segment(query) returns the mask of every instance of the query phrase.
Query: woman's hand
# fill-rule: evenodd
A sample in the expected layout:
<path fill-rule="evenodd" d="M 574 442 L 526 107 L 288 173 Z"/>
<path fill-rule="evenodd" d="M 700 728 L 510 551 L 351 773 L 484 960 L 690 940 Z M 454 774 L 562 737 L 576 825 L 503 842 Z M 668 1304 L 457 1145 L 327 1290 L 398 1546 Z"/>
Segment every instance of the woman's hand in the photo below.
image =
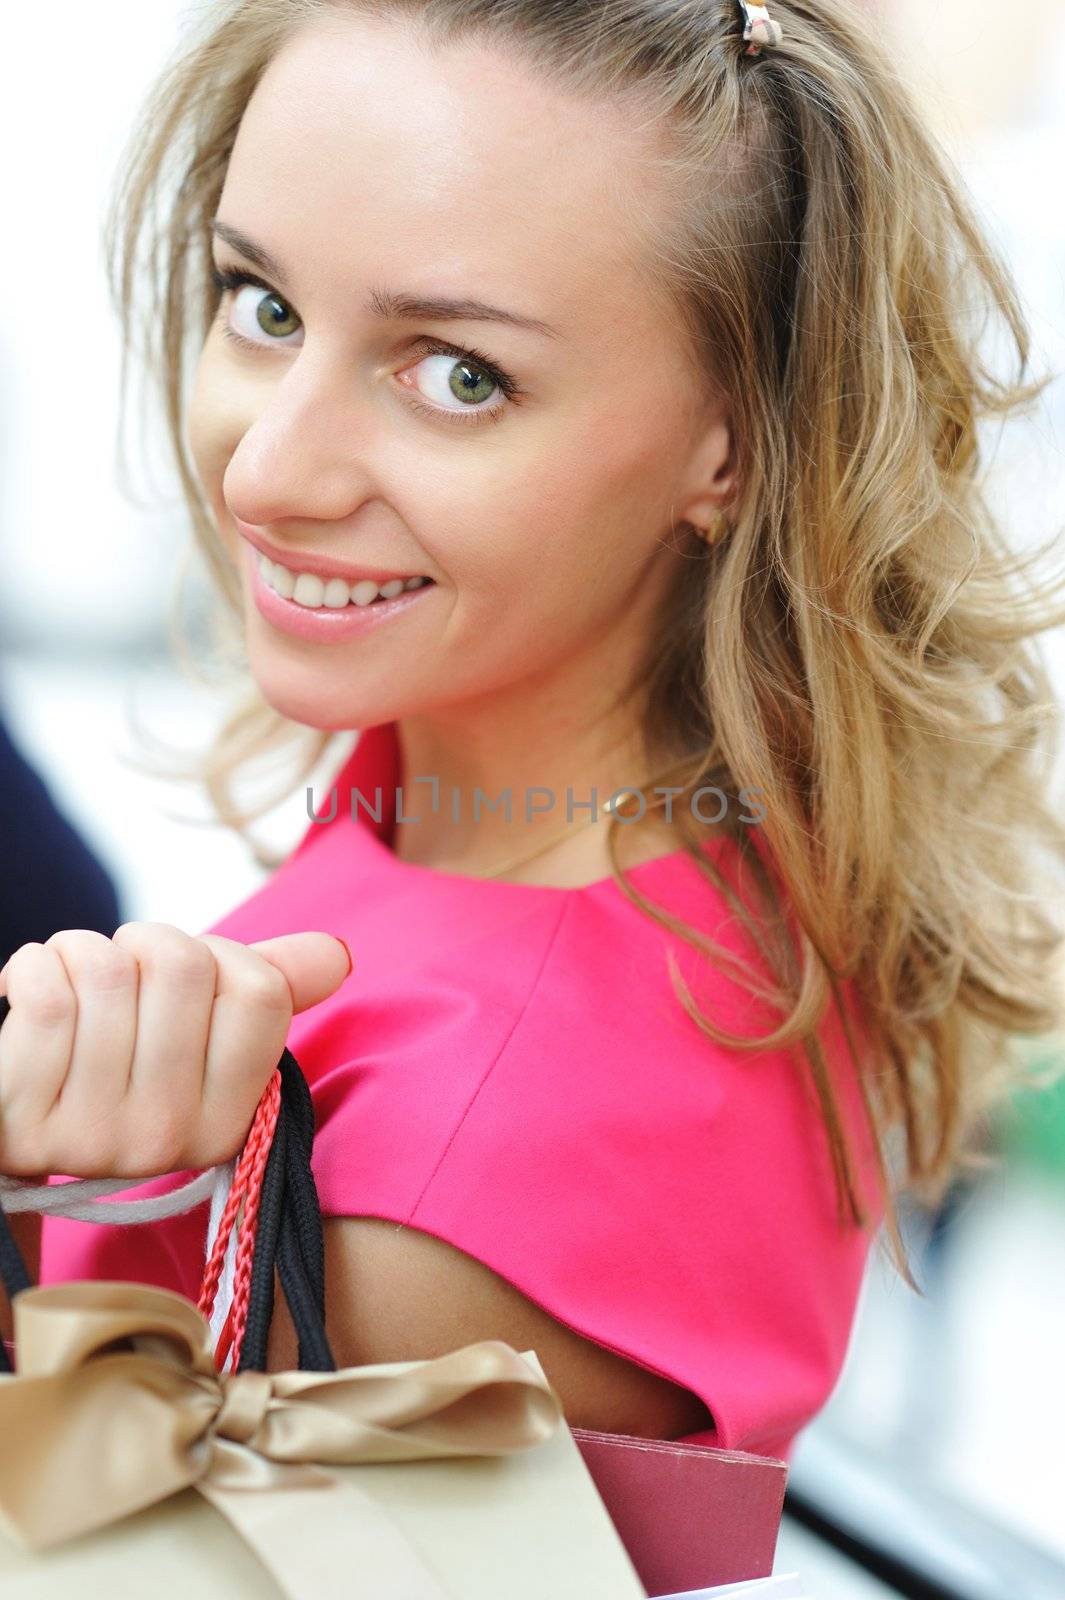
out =
<path fill-rule="evenodd" d="M 81 929 L 58 931 L 45 942 L 23 944 L 0 971 L 0 990 L 12 1007 L 0 1030 L 0 1171 L 8 1176 L 145 1177 L 214 1165 L 236 1156 L 284 1046 L 292 1016 L 330 996 L 349 974 L 350 963 L 344 943 L 323 932 L 298 933 L 247 944 L 213 934 L 194 937 L 163 923 L 129 922 L 111 937 Z"/>

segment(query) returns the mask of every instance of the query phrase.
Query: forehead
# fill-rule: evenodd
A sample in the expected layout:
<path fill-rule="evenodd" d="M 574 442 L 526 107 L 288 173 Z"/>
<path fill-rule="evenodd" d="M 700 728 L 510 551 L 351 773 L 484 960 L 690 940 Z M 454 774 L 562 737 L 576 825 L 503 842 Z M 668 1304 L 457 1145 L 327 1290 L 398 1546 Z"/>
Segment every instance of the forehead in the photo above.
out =
<path fill-rule="evenodd" d="M 298 30 L 271 61 L 246 108 L 227 174 L 223 201 L 226 219 L 267 246 L 307 284 L 312 272 L 335 277 L 337 270 L 411 290 L 476 295 L 562 326 L 569 311 L 585 317 L 592 302 L 603 317 L 638 316 L 649 291 L 638 283 L 637 265 L 645 248 L 639 220 L 664 200 L 652 140 L 621 101 L 597 102 L 553 85 L 520 60 L 484 42 L 468 41 L 435 51 L 408 22 L 333 12 Z"/>

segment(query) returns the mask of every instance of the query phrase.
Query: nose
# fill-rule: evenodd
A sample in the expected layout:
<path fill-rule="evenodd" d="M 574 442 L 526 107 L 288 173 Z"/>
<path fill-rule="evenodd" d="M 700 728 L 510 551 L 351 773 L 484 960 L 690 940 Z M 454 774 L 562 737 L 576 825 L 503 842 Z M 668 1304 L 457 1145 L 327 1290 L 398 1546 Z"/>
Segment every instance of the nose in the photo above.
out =
<path fill-rule="evenodd" d="M 287 519 L 337 521 L 349 516 L 375 492 L 368 460 L 370 419 L 367 403 L 360 401 L 350 371 L 343 375 L 330 370 L 321 359 L 312 363 L 305 348 L 283 374 L 257 392 L 250 403 L 252 415 L 226 467 L 223 479 L 223 494 L 232 513 L 250 524 L 264 526 Z"/>

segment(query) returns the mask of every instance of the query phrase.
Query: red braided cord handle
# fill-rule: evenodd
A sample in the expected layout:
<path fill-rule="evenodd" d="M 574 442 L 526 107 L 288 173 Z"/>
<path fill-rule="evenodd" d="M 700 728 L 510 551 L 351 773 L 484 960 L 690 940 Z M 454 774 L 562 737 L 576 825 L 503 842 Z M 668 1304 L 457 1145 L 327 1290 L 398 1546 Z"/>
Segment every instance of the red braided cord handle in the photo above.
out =
<path fill-rule="evenodd" d="M 204 1274 L 198 1304 L 201 1314 L 209 1319 L 213 1311 L 228 1242 L 242 1202 L 243 1210 L 239 1225 L 233 1301 L 215 1355 L 216 1370 L 222 1370 L 232 1342 L 234 1368 L 238 1359 L 246 1322 L 254 1250 L 263 1178 L 279 1115 L 281 1081 L 279 1072 L 275 1071 L 260 1100 L 238 1163 Z"/>
<path fill-rule="evenodd" d="M 264 1173 L 277 1121 L 277 1110 L 273 1109 L 269 1125 L 269 1137 L 262 1141 L 251 1170 L 236 1255 L 233 1299 L 216 1355 L 216 1364 L 224 1365 L 232 1341 L 232 1367 L 235 1371 L 240 1358 L 248 1311 L 253 1262 Z"/>

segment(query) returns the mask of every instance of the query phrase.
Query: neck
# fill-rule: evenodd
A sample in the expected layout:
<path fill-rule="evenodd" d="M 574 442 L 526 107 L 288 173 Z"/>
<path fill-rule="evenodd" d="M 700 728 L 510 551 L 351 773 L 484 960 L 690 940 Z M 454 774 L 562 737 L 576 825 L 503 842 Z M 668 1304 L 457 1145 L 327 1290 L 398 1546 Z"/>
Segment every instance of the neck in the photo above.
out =
<path fill-rule="evenodd" d="M 564 706 L 543 709 L 537 717 L 465 706 L 398 721 L 403 822 L 397 821 L 393 846 L 398 857 L 425 866 L 477 875 L 493 871 L 503 860 L 567 833 L 567 838 L 549 858 L 557 868 L 565 850 L 566 869 L 576 871 L 601 858 L 605 825 L 586 826 L 591 816 L 604 816 L 604 806 L 620 787 L 643 784 L 648 774 L 640 725 L 633 713 L 602 705 L 580 716 Z M 543 868 L 530 860 L 533 876 Z"/>

